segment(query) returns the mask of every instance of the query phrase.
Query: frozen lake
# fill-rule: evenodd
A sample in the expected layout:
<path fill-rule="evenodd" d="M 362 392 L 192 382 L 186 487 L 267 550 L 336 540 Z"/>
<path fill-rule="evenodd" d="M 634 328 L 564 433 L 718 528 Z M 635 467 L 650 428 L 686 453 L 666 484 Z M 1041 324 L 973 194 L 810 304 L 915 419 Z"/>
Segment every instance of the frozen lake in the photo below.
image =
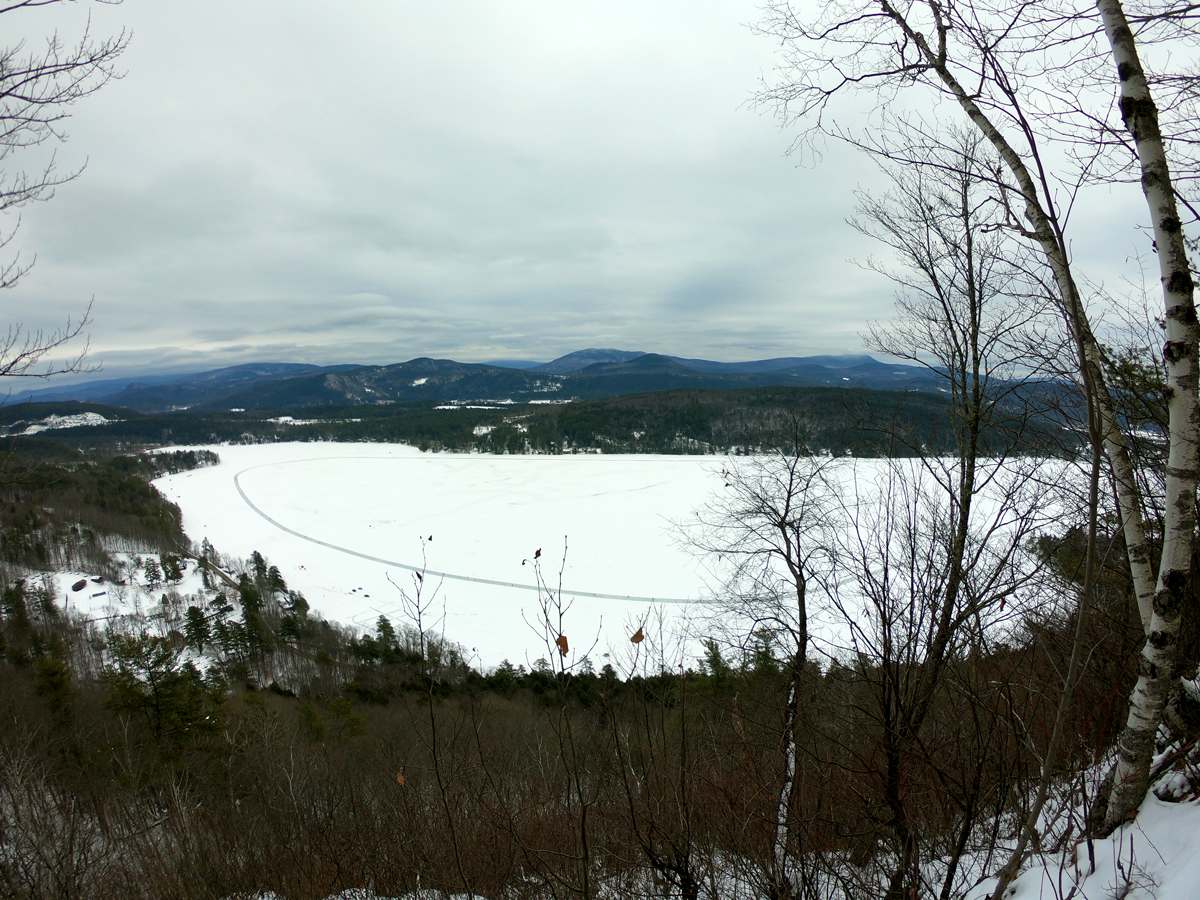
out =
<path fill-rule="evenodd" d="M 559 582 L 572 605 L 562 625 L 574 659 L 586 653 L 598 668 L 612 650 L 619 662 L 630 648 L 627 638 L 645 623 L 647 636 L 682 633 L 693 622 L 684 659 L 668 646 L 669 664 L 695 664 L 701 637 L 727 625 L 743 636 L 750 622 L 735 622 L 706 602 L 730 571 L 728 559 L 699 558 L 680 545 L 676 523 L 685 522 L 727 488 L 721 475 L 726 458 L 690 456 L 499 456 L 421 452 L 408 446 L 383 444 L 287 443 L 216 447 L 221 465 L 157 479 L 159 489 L 183 509 L 185 530 L 195 542 L 208 538 L 221 553 L 243 557 L 258 549 L 325 618 L 372 630 L 380 614 L 409 625 L 398 585 L 412 593 L 414 568 L 425 568 L 424 592 L 439 591 L 423 625 L 466 648 L 473 664 L 490 668 L 505 659 L 527 666 L 549 654 L 540 619 L 532 560 L 540 549 L 543 577 L 554 588 Z M 936 485 L 944 462 L 897 461 L 844 459 L 817 463 L 836 484 L 842 508 L 812 508 L 808 515 L 834 533 L 806 537 L 817 546 L 839 543 L 845 567 L 836 576 L 840 601 L 830 606 L 815 591 L 809 599 L 809 630 L 827 654 L 858 652 L 846 640 L 863 615 L 855 573 L 888 571 L 880 555 L 887 547 L 896 573 L 903 571 L 909 525 L 916 529 L 915 578 L 939 552 L 928 544 L 928 522 L 947 517 L 946 497 Z M 1022 549 L 1042 529 L 1055 530 L 1073 495 L 1071 469 L 1061 463 L 1026 459 L 1006 462 L 982 486 L 975 502 L 976 527 L 991 549 L 978 557 L 980 577 L 994 586 L 1012 583 L 1015 594 L 988 617 L 988 627 L 1019 619 L 1026 604 L 1041 608 L 1047 601 L 1031 578 L 1041 566 Z M 989 558 L 1001 562 L 993 576 L 986 573 Z M 896 582 L 891 591 L 922 590 Z"/>
<path fill-rule="evenodd" d="M 195 542 L 207 537 L 220 552 L 243 557 L 258 549 L 324 617 L 370 629 L 381 613 L 398 623 L 404 621 L 398 590 L 388 579 L 411 589 L 412 574 L 405 566 L 421 567 L 424 537 L 427 569 L 448 576 L 427 578 L 427 584 L 441 584 L 436 616 L 447 638 L 465 646 L 477 664 L 492 666 L 504 659 L 527 665 L 548 652 L 526 620 L 537 618 L 532 566 L 521 564 L 541 549 L 544 577 L 556 586 L 561 568 L 564 591 L 575 595 L 564 629 L 575 649 L 597 644 L 590 656 L 598 668 L 610 646 L 620 648 L 653 606 L 663 609 L 671 622 L 682 622 L 690 602 L 706 595 L 703 565 L 673 540 L 672 522 L 683 520 L 721 487 L 719 458 L 667 456 L 499 456 L 425 453 L 402 445 L 306 443 L 212 447 L 222 457 L 220 466 L 160 478 L 155 485 L 184 511 L 184 528 Z"/>

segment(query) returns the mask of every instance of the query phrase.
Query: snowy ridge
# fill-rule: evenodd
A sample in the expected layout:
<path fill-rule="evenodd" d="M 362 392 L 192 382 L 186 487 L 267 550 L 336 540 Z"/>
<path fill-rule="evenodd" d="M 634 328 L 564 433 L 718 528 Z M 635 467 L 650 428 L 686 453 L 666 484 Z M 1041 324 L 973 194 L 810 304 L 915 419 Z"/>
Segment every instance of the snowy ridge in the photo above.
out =
<path fill-rule="evenodd" d="M 97 426 L 107 424 L 110 420 L 95 412 L 86 412 L 64 416 L 52 415 L 42 419 L 40 423 L 30 425 L 20 433 L 30 435 L 50 430 L 89 426 Z"/>

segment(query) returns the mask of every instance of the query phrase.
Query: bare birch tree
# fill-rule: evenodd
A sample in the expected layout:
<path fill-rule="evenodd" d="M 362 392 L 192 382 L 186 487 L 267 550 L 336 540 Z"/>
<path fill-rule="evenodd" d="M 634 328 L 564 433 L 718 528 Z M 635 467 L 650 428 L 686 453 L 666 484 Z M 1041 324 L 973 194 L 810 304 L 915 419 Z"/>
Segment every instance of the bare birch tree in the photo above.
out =
<path fill-rule="evenodd" d="M 785 62 L 779 82 L 766 88 L 759 99 L 775 104 L 785 118 L 804 120 L 813 132 L 836 135 L 896 159 L 919 161 L 929 153 L 929 144 L 896 139 L 882 105 L 876 114 L 886 127 L 859 136 L 829 123 L 830 104 L 845 93 L 868 91 L 892 104 L 898 95 L 915 90 L 928 101 L 953 104 L 988 142 L 1002 165 L 996 171 L 995 194 L 1008 210 L 1002 227 L 1030 242 L 1043 256 L 1074 339 L 1082 387 L 1091 395 L 1115 485 L 1137 603 L 1148 637 L 1119 769 L 1118 789 L 1108 810 L 1109 827 L 1129 815 L 1140 796 L 1173 667 L 1170 663 L 1178 619 L 1181 560 L 1190 560 L 1194 534 L 1195 476 L 1200 416 L 1196 412 L 1196 321 L 1183 237 L 1158 252 L 1172 260 L 1164 271 L 1165 307 L 1173 329 L 1166 348 L 1176 400 L 1170 430 L 1172 465 L 1165 529 L 1173 535 L 1171 552 L 1163 554 L 1156 585 L 1134 469 L 1104 379 L 1101 354 L 1074 270 L 1066 230 L 1074 190 L 1098 173 L 1104 142 L 1091 146 L 1072 136 L 1073 164 L 1055 169 L 1055 143 L 1083 123 L 1082 135 L 1111 135 L 1106 110 L 1091 103 L 1106 87 L 1095 75 L 1098 50 L 1096 20 L 1062 4 L 1029 2 L 951 6 L 934 0 L 855 0 L 826 4 L 810 19 L 784 0 L 770 3 L 762 30 L 780 41 Z M 1135 137 L 1143 184 L 1148 181 L 1156 233 L 1180 232 L 1179 220 L 1165 205 L 1172 192 L 1163 153 L 1153 150 L 1152 107 L 1147 86 L 1138 86 L 1131 54 L 1137 45 L 1131 30 L 1117 21 L 1112 6 L 1101 14 L 1114 42 L 1122 91 L 1121 114 L 1147 141 Z M 937 141 L 927 129 L 921 136 Z"/>
<path fill-rule="evenodd" d="M 1169 447 L 1166 467 L 1163 542 L 1153 603 L 1127 723 L 1118 745 L 1119 752 L 1104 826 L 1111 829 L 1137 810 L 1146 792 L 1154 743 L 1175 671 L 1175 647 L 1196 541 L 1196 493 L 1200 467 L 1200 367 L 1198 357 L 1200 330 L 1195 304 L 1191 265 L 1159 122 L 1158 111 L 1138 51 L 1137 42 L 1120 0 L 1098 0 L 1096 6 L 1110 45 L 1119 88 L 1118 108 L 1135 148 L 1153 232 L 1161 277 L 1167 338 L 1162 353 L 1167 372 Z"/>

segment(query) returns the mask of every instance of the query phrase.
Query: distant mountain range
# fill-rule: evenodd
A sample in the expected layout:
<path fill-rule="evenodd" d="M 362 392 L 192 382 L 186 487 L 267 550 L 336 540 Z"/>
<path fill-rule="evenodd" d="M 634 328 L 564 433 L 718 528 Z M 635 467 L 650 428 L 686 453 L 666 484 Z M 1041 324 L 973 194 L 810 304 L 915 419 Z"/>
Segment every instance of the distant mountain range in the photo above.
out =
<path fill-rule="evenodd" d="M 728 363 L 612 349 L 586 349 L 541 364 L 522 360 L 501 360 L 480 364 L 422 358 L 385 366 L 340 365 L 323 367 L 303 364 L 272 363 L 250 364 L 182 375 L 102 380 L 14 394 L 9 403 L 84 400 L 149 413 L 177 410 L 284 409 L 311 406 L 377 404 L 415 401 L 470 402 L 560 402 L 684 388 L 724 389 L 766 386 L 834 386 L 892 390 L 939 391 L 940 379 L 922 367 L 884 363 L 865 355 L 796 357 Z"/>

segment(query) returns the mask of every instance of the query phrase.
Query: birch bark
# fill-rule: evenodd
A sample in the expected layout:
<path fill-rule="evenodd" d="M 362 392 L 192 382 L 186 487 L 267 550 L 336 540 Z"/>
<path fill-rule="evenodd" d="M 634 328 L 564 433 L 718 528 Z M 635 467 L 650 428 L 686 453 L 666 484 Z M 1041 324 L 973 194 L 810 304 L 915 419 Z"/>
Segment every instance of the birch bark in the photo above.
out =
<path fill-rule="evenodd" d="M 796 731 L 799 678 L 803 665 L 803 656 L 795 666 L 789 680 L 785 713 L 784 736 L 785 778 L 779 795 L 773 856 L 774 874 L 776 893 L 781 900 L 791 897 L 793 893 L 791 881 L 788 871 L 788 847 L 790 840 L 790 815 L 791 797 L 794 789 L 797 763 Z"/>
<path fill-rule="evenodd" d="M 1136 682 L 1130 702 L 1128 720 L 1118 743 L 1118 756 L 1104 824 L 1109 831 L 1136 812 L 1147 790 L 1154 743 L 1174 674 L 1174 653 L 1195 539 L 1195 511 L 1197 472 L 1200 464 L 1200 371 L 1196 354 L 1200 333 L 1194 301 L 1194 284 L 1156 107 L 1121 0 L 1098 0 L 1097 7 L 1111 49 L 1119 84 L 1119 110 L 1137 151 L 1143 191 L 1150 211 L 1163 291 L 1167 337 L 1163 350 L 1168 379 L 1169 438 L 1162 556 Z"/>
<path fill-rule="evenodd" d="M 794 630 L 795 651 L 790 662 L 783 731 L 785 774 L 778 801 L 773 860 L 777 897 L 786 900 L 795 894 L 788 868 L 788 848 L 792 841 L 792 818 L 790 813 L 795 790 L 797 769 L 797 729 L 800 713 L 800 682 L 805 668 L 808 638 L 807 587 L 809 575 L 806 571 L 799 541 L 793 541 L 792 527 L 785 518 L 776 523 L 784 563 L 791 577 L 795 591 L 796 603 Z"/>

